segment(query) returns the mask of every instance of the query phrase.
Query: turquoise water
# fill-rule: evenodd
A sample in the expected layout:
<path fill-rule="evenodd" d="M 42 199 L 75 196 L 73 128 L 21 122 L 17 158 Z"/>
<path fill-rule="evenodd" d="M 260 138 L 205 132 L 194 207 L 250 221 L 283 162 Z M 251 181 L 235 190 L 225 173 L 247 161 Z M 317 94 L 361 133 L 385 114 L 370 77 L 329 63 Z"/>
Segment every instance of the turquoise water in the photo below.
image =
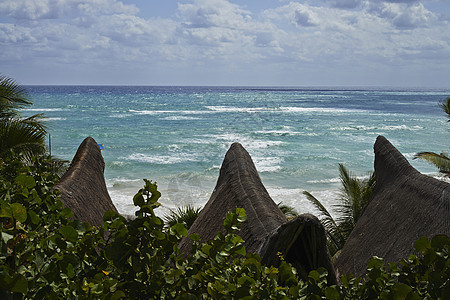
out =
<path fill-rule="evenodd" d="M 373 169 L 373 145 L 378 135 L 384 135 L 422 172 L 434 175 L 437 170 L 423 161 L 412 160 L 414 153 L 421 151 L 448 151 L 449 124 L 438 104 L 450 95 L 450 90 L 415 89 L 257 88 L 231 87 L 159 87 L 79 86 L 27 86 L 34 105 L 26 114 L 45 113 L 52 143 L 52 154 L 64 159 L 71 160 L 83 139 L 89 135 L 104 146 L 105 176 L 109 192 L 120 212 L 130 214 L 134 212 L 132 197 L 146 178 L 157 182 L 162 193 L 162 212 L 180 205 L 192 204 L 199 207 L 205 204 L 214 188 L 225 153 L 233 142 L 240 142 L 252 156 L 261 178 L 275 202 L 283 202 L 293 206 L 300 212 L 312 212 L 312 208 L 302 194 L 303 189 L 310 191 L 330 207 L 335 201 L 339 186 L 338 163 L 343 163 L 358 176 L 364 176 Z"/>

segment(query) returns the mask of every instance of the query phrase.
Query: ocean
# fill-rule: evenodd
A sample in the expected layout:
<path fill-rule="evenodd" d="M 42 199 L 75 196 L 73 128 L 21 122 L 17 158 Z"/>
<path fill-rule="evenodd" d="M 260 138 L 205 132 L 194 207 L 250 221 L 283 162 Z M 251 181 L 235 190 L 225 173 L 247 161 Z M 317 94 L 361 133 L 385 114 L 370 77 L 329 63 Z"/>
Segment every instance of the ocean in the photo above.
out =
<path fill-rule="evenodd" d="M 240 142 L 252 157 L 263 183 L 274 201 L 293 206 L 299 213 L 316 212 L 301 192 L 310 191 L 331 210 L 339 195 L 340 186 L 338 164 L 342 163 L 357 176 L 365 177 L 373 170 L 373 145 L 378 135 L 383 135 L 421 172 L 437 177 L 436 168 L 421 160 L 412 160 L 415 153 L 422 151 L 448 151 L 449 123 L 438 104 L 450 96 L 450 89 L 396 88 L 335 88 L 234 87 L 111 86 L 25 86 L 34 105 L 25 111 L 26 115 L 44 112 L 51 140 L 52 155 L 71 161 L 82 140 L 90 135 L 105 148 L 102 152 L 105 162 L 105 180 L 113 202 L 121 213 L 134 214 L 133 195 L 142 187 L 144 178 L 157 182 L 162 195 L 161 199 L 162 207 L 157 210 L 162 216 L 170 209 L 189 204 L 200 207 L 206 203 L 214 189 L 225 153 L 233 142 Z"/>

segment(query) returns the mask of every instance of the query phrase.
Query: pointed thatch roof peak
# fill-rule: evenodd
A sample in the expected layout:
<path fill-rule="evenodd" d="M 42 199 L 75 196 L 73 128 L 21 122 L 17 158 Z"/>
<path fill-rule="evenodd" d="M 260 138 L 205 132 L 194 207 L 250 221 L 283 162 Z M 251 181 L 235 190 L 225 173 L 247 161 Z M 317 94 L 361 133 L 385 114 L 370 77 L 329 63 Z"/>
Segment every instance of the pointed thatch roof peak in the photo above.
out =
<path fill-rule="evenodd" d="M 373 256 L 383 257 L 387 262 L 396 262 L 414 252 L 414 243 L 421 235 L 430 237 L 437 234 L 443 234 L 450 235 L 450 184 L 422 174 L 413 168 L 403 156 L 386 138 L 379 136 L 374 146 L 376 186 L 368 205 L 355 226 L 335 264 L 337 270 L 340 275 L 351 273 L 361 275 L 365 272 L 369 259 Z"/>
<path fill-rule="evenodd" d="M 203 241 L 208 241 L 214 238 L 219 231 L 224 232 L 223 222 L 227 213 L 236 208 L 244 208 L 248 218 L 242 225 L 239 234 L 245 241 L 244 245 L 248 252 L 256 253 L 260 255 L 264 264 L 278 266 L 280 253 L 301 272 L 307 272 L 320 266 L 328 269 L 330 282 L 336 282 L 335 274 L 326 245 L 326 235 L 323 227 L 317 218 L 311 215 L 302 215 L 289 222 L 285 216 L 269 195 L 262 183 L 250 156 L 246 150 L 238 143 L 234 143 L 227 152 L 221 168 L 217 184 L 209 200 L 194 223 L 189 230 L 188 234 L 200 234 Z M 181 250 L 185 253 L 189 253 L 192 243 L 189 238 L 184 238 L 179 245 Z"/>
<path fill-rule="evenodd" d="M 105 164 L 99 147 L 95 140 L 91 137 L 87 137 L 80 145 L 73 159 L 69 168 L 55 187 L 57 189 L 61 191 L 61 201 L 74 212 L 75 218 L 81 221 L 86 222 L 92 225 L 103 225 L 103 214 L 109 210 L 118 211 L 112 202 L 106 187 L 104 176 L 104 172 Z"/>
<path fill-rule="evenodd" d="M 233 143 L 226 154 L 222 165 L 216 186 L 209 200 L 196 220 L 190 229 L 189 234 L 195 233 L 201 235 L 204 242 L 213 239 L 219 231 L 224 231 L 223 224 L 226 214 L 236 208 L 245 208 L 248 220 L 242 225 L 240 236 L 244 239 L 247 250 L 251 252 L 255 251 L 265 237 L 273 230 L 287 221 L 285 216 L 271 198 L 263 185 L 253 162 L 247 151 L 238 143 Z M 180 249 L 186 253 L 188 253 L 191 246 L 191 240 L 185 237 L 180 244 Z"/>

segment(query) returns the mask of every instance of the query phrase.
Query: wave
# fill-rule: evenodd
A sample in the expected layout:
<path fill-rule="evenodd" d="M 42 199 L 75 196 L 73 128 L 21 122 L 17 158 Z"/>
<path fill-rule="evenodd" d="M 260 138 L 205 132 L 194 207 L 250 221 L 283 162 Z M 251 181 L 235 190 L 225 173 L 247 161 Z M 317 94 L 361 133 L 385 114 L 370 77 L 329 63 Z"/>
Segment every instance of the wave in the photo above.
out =
<path fill-rule="evenodd" d="M 29 111 L 34 112 L 32 111 L 41 112 L 49 112 L 60 111 L 64 111 L 64 109 L 60 108 L 30 108 L 26 109 L 22 109 L 25 111 Z"/>
<path fill-rule="evenodd" d="M 205 106 L 208 110 L 219 112 L 244 112 L 249 113 L 264 112 L 301 113 L 319 112 L 320 113 L 367 113 L 367 110 L 355 109 L 329 108 L 319 107 L 244 107 L 222 106 Z"/>
<path fill-rule="evenodd" d="M 140 115 L 149 115 L 168 114 L 201 114 L 210 113 L 210 111 L 194 110 L 191 111 L 187 110 L 129 110 L 130 113 L 132 113 Z"/>
<path fill-rule="evenodd" d="M 282 158 L 278 157 L 260 157 L 255 156 L 253 159 L 256 168 L 260 173 L 267 172 L 276 172 L 282 169 L 281 164 L 282 164 L 284 160 Z"/>
<path fill-rule="evenodd" d="M 277 136 L 285 136 L 300 135 L 304 135 L 304 133 L 291 130 L 291 127 L 287 126 L 282 126 L 282 128 L 280 129 L 267 130 L 263 130 L 255 131 L 256 134 L 272 135 Z"/>
<path fill-rule="evenodd" d="M 57 117 L 48 117 L 41 119 L 41 120 L 45 122 L 48 121 L 62 121 L 67 120 L 67 118 Z"/>
<path fill-rule="evenodd" d="M 168 155 L 151 155 L 139 153 L 135 153 L 123 158 L 127 160 L 147 163 L 164 165 L 171 164 L 200 161 L 196 156 L 187 154 L 177 153 L 172 156 Z"/>
<path fill-rule="evenodd" d="M 408 126 L 403 124 L 401 125 L 396 125 L 374 126 L 358 125 L 352 126 L 343 126 L 330 128 L 331 130 L 336 131 L 364 131 L 377 130 L 394 131 L 401 130 L 416 131 L 424 129 L 422 126 L 415 125 L 413 126 Z"/>
<path fill-rule="evenodd" d="M 164 120 L 177 121 L 180 120 L 200 120 L 201 118 L 194 117 L 182 116 L 168 116 L 170 117 L 165 117 L 161 119 Z"/>

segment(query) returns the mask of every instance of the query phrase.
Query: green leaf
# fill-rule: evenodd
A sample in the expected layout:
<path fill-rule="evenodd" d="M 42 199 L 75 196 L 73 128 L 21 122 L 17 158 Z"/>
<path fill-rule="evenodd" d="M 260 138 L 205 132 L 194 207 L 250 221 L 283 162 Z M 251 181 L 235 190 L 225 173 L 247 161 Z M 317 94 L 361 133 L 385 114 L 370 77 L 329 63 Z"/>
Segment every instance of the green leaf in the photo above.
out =
<path fill-rule="evenodd" d="M 431 242 L 431 246 L 436 249 L 441 249 L 445 247 L 450 245 L 450 239 L 448 236 L 444 235 L 435 235 L 437 236 L 433 236 Z"/>
<path fill-rule="evenodd" d="M 405 284 L 401 283 L 395 283 L 391 288 L 391 292 L 393 296 L 393 299 L 405 299 L 412 289 L 411 287 Z"/>
<path fill-rule="evenodd" d="M 7 274 L 1 274 L 0 277 L 0 289 L 7 290 L 12 292 L 26 294 L 28 291 L 28 283 L 25 277 L 19 274 L 14 274 L 12 277 Z"/>
<path fill-rule="evenodd" d="M 193 234 L 195 233 L 191 234 L 190 233 L 189 238 L 194 241 L 199 241 L 201 240 L 201 236 L 198 234 Z"/>
<path fill-rule="evenodd" d="M 183 236 L 183 237 L 187 236 L 188 232 L 188 231 L 183 224 L 179 223 L 177 223 L 171 227 L 171 231 L 177 234 L 178 235 Z"/>
<path fill-rule="evenodd" d="M 111 296 L 111 300 L 115 300 L 119 299 L 126 298 L 126 296 L 124 292 L 122 291 L 117 291 Z"/>
<path fill-rule="evenodd" d="M 18 176 L 15 179 L 16 184 L 21 185 L 27 188 L 32 188 L 36 186 L 36 182 L 32 176 L 24 175 L 26 174 L 22 174 Z"/>
<path fill-rule="evenodd" d="M 74 242 L 78 239 L 78 233 L 73 227 L 69 225 L 65 225 L 59 229 L 59 231 L 63 237 L 69 241 Z"/>
<path fill-rule="evenodd" d="M 237 208 L 235 209 L 235 213 L 237 216 L 237 220 L 242 223 L 242 222 L 246 221 L 246 212 L 244 208 Z"/>
<path fill-rule="evenodd" d="M 139 206 L 140 207 L 146 204 L 145 203 L 145 202 L 142 192 L 138 192 L 133 198 L 133 202 L 135 206 Z"/>
<path fill-rule="evenodd" d="M 431 244 L 427 237 L 420 237 L 415 243 L 414 245 L 416 250 L 419 252 L 425 252 L 425 250 L 430 248 L 431 246 Z"/>
<path fill-rule="evenodd" d="M 339 292 L 336 290 L 336 286 L 330 286 L 325 288 L 325 293 L 326 299 L 337 300 L 341 299 L 340 298 Z"/>
<path fill-rule="evenodd" d="M 75 275 L 73 266 L 70 262 L 67 266 L 67 274 L 69 278 L 73 278 Z"/>
<path fill-rule="evenodd" d="M 383 259 L 375 256 L 374 256 L 369 260 L 368 267 L 370 269 L 378 269 L 382 268 L 383 264 Z"/>
<path fill-rule="evenodd" d="M 5 232 L 2 231 L 1 234 L 3 242 L 6 243 L 10 240 L 14 238 L 14 236 Z"/>
<path fill-rule="evenodd" d="M 32 223 L 34 224 L 38 224 L 41 220 L 41 219 L 34 211 L 30 210 L 29 212 L 28 210 L 28 214 Z"/>
<path fill-rule="evenodd" d="M 27 211 L 25 207 L 21 204 L 19 203 L 11 203 L 13 204 L 9 204 L 3 205 L 1 210 L 0 217 L 5 217 L 12 218 L 22 223 L 26 221 L 27 217 Z"/>

